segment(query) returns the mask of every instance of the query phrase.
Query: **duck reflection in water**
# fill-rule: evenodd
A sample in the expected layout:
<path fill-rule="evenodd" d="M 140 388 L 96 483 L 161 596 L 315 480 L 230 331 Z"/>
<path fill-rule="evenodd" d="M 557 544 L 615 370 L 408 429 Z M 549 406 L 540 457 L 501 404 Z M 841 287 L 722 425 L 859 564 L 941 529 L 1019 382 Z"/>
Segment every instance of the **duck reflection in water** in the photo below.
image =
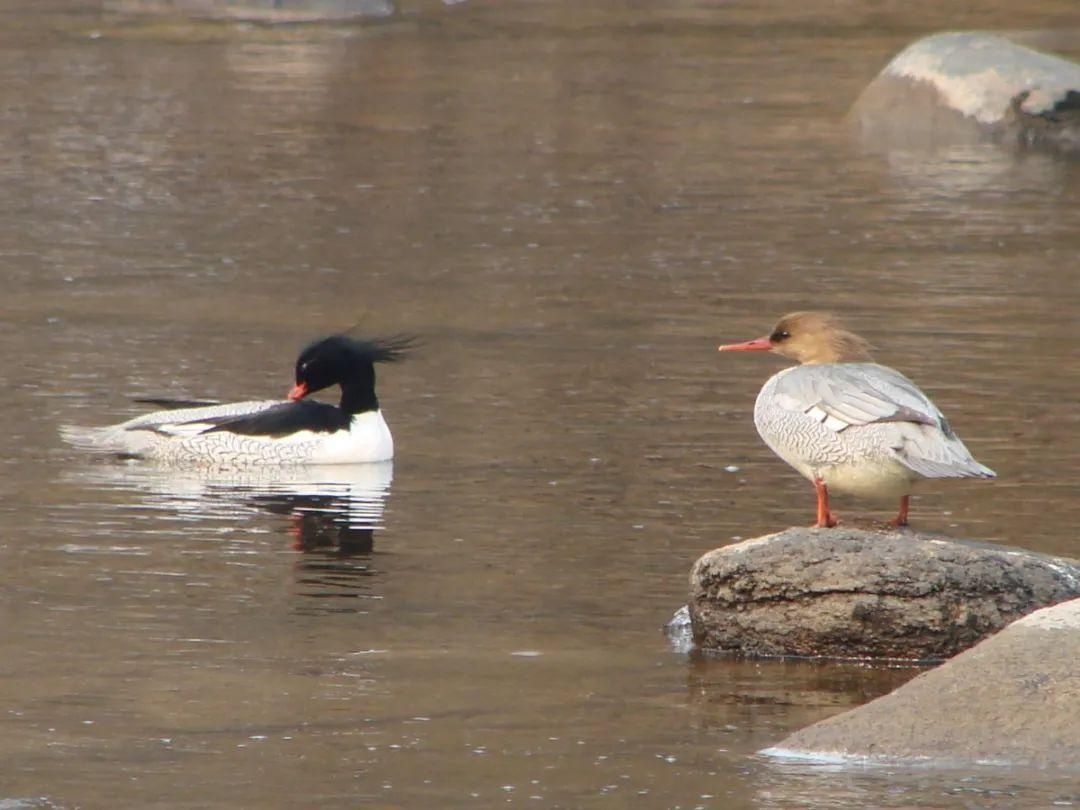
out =
<path fill-rule="evenodd" d="M 291 547 L 304 555 L 297 562 L 298 581 L 306 597 L 361 597 L 375 571 L 369 563 L 376 536 L 383 527 L 382 519 L 393 476 L 392 461 L 377 463 L 249 470 L 185 470 L 130 463 L 95 466 L 76 475 L 83 483 L 144 492 L 148 504 L 177 518 L 205 525 L 208 520 L 232 526 L 251 519 L 253 512 L 267 512 L 285 517 Z"/>
<path fill-rule="evenodd" d="M 294 538 L 293 547 L 296 551 L 330 553 L 339 557 L 349 557 L 372 552 L 374 548 L 375 529 L 371 527 L 356 527 L 340 524 L 337 517 L 313 512 L 296 511 L 291 515 L 292 525 L 291 532 Z"/>
<path fill-rule="evenodd" d="M 330 552 L 342 557 L 373 552 L 375 534 L 381 527 L 382 511 L 390 483 L 388 478 L 385 487 L 352 489 L 345 493 L 321 485 L 310 492 L 282 493 L 278 492 L 256 495 L 252 504 L 267 511 L 285 516 L 289 519 L 289 532 L 293 538 L 292 549 L 302 552 Z"/>
<path fill-rule="evenodd" d="M 296 471 L 306 475 L 303 481 L 292 475 L 285 487 L 280 480 L 275 488 L 248 492 L 249 502 L 260 509 L 287 517 L 292 549 L 302 553 L 295 563 L 296 583 L 300 595 L 317 601 L 315 612 L 341 613 L 362 610 L 363 598 L 370 596 L 371 579 L 378 571 L 372 564 L 375 536 L 382 527 L 382 517 L 392 478 L 392 461 L 379 464 L 354 465 L 346 471 L 337 467 L 325 468 L 312 478 L 307 477 L 307 469 Z M 312 612 L 315 602 L 308 602 L 302 612 Z"/>

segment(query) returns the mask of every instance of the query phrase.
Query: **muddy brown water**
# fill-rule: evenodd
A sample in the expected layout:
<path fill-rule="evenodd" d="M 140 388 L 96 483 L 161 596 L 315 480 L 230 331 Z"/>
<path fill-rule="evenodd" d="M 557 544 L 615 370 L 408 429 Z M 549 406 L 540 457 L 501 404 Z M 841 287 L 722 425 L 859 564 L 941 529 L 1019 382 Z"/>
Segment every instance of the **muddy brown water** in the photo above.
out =
<path fill-rule="evenodd" d="M 837 123 L 860 89 L 905 42 L 937 28 L 1075 27 L 1072 2 L 990 3 L 964 11 L 929 2 L 842 7 L 827 3 L 478 3 L 418 5 L 374 25 L 271 27 L 105 15 L 93 3 L 10 3 L 0 13 L 0 109 L 5 143 L 0 191 L 5 388 L 0 515 L 0 807 L 178 807 L 1037 807 L 1080 804 L 1075 782 L 1049 774 L 776 763 L 754 754 L 794 729 L 889 691 L 916 671 L 867 665 L 706 659 L 673 647 L 659 629 L 685 596 L 688 567 L 706 549 L 811 519 L 813 492 L 758 442 L 749 415 L 759 384 L 780 366 L 772 358 L 717 356 L 716 343 L 758 336 L 784 311 L 809 307 L 837 309 L 934 397 L 979 459 L 1000 472 L 997 483 L 955 484 L 918 498 L 912 512 L 919 527 L 1078 557 L 1077 450 L 1080 164 L 981 145 L 880 153 L 852 141 Z M 131 396 L 264 397 L 286 392 L 296 350 L 312 337 L 359 323 L 367 333 L 416 332 L 424 344 L 408 362 L 381 371 L 380 394 L 399 447 L 392 469 L 285 476 L 194 476 L 83 457 L 60 445 L 57 425 L 109 423 L 139 411 Z M 886 517 L 891 506 L 839 503 L 854 521 Z"/>

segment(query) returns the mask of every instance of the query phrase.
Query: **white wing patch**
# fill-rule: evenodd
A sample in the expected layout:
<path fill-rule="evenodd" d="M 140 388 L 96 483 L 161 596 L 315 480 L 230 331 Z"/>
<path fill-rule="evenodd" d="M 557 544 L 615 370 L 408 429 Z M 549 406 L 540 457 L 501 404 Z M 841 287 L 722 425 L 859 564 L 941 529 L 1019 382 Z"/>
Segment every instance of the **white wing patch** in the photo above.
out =
<path fill-rule="evenodd" d="M 838 433 L 844 430 L 852 425 L 852 423 L 843 419 L 824 409 L 818 405 L 814 405 L 804 411 L 813 420 L 824 425 L 825 427 Z"/>
<path fill-rule="evenodd" d="M 829 416 L 823 421 L 824 426 L 837 432 L 840 432 L 849 427 L 850 427 L 850 424 L 833 416 Z"/>
<path fill-rule="evenodd" d="M 211 424 L 200 422 L 189 422 L 185 423 L 166 423 L 158 425 L 152 429 L 156 432 L 177 437 L 185 438 L 195 436 L 200 434 L 213 426 Z"/>

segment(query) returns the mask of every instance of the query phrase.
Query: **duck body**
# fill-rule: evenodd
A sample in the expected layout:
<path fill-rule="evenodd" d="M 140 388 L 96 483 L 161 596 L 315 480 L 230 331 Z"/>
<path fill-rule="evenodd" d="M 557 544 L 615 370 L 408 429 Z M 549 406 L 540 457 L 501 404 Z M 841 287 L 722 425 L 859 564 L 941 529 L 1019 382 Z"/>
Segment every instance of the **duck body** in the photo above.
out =
<path fill-rule="evenodd" d="M 873 363 L 837 363 L 799 366 L 780 371 L 766 382 L 757 398 L 754 410 L 755 427 L 769 448 L 811 482 L 821 481 L 832 491 L 875 499 L 909 496 L 915 483 L 924 478 L 994 477 L 992 471 L 975 461 L 932 401 L 905 376 L 891 368 Z"/>
<path fill-rule="evenodd" d="M 179 466 L 241 467 L 265 465 L 305 465 L 364 463 L 392 460 L 394 453 L 393 437 L 379 409 L 347 416 L 333 406 L 311 401 L 260 400 L 202 407 L 169 409 L 145 414 L 119 424 L 98 428 L 65 427 L 61 433 L 71 444 L 85 449 Z"/>
<path fill-rule="evenodd" d="M 770 351 L 797 361 L 802 365 L 781 370 L 764 383 L 754 407 L 754 425 L 769 448 L 814 484 L 818 499 L 816 527 L 836 526 L 837 521 L 829 507 L 829 490 L 869 498 L 900 498 L 900 508 L 893 525 L 907 525 L 910 492 L 916 483 L 925 479 L 956 478 L 994 478 L 996 473 L 975 460 L 930 398 L 902 373 L 871 361 L 867 342 L 842 328 L 831 315 L 800 311 L 783 317 L 768 336 L 742 343 L 720 346 L 721 351 Z"/>
<path fill-rule="evenodd" d="M 338 334 L 312 344 L 300 355 L 296 365 L 296 383 L 286 400 L 254 400 L 223 404 L 152 400 L 168 407 L 108 427 L 62 427 L 61 434 L 69 443 L 84 449 L 178 466 L 247 467 L 256 466 L 350 464 L 389 461 L 394 455 L 394 441 L 375 396 L 374 363 L 395 361 L 408 346 L 408 339 L 359 341 Z M 336 384 L 341 386 L 341 402 L 337 406 L 305 399 L 309 394 Z"/>

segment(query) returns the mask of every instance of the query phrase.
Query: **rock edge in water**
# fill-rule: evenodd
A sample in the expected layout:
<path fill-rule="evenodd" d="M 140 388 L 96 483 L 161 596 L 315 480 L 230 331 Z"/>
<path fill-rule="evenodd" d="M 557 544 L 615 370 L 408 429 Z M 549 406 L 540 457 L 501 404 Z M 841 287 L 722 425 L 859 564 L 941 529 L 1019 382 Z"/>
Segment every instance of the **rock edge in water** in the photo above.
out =
<path fill-rule="evenodd" d="M 1080 688 L 1080 598 L 1034 612 L 938 668 L 922 674 L 888 695 L 793 733 L 763 754 L 801 759 L 875 761 L 927 761 L 944 766 L 978 764 L 1080 771 L 1080 724 L 1077 720 Z"/>
<path fill-rule="evenodd" d="M 1080 562 L 992 544 L 965 541 L 907 531 L 878 532 L 855 529 L 792 529 L 717 549 L 702 556 L 691 569 L 689 609 L 695 643 L 702 649 L 755 655 L 842 658 L 879 658 L 931 661 L 945 659 L 973 645 L 1018 618 L 1037 609 L 1080 596 Z"/>

